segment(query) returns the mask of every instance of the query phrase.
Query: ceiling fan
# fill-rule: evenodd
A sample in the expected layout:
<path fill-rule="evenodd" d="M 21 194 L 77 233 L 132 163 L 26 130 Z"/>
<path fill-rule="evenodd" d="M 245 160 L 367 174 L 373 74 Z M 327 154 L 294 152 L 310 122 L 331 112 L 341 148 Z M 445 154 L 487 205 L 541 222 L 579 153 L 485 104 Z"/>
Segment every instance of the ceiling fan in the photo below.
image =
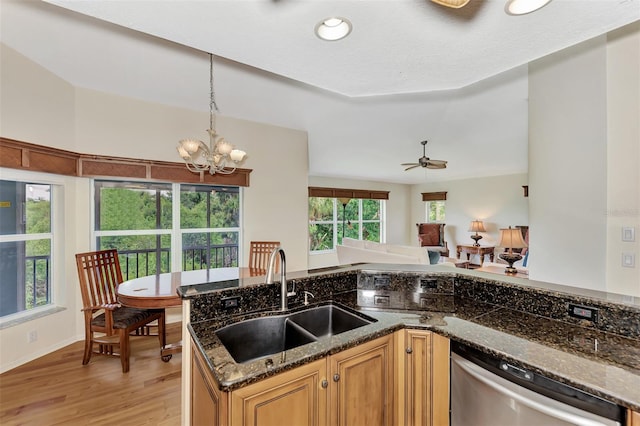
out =
<path fill-rule="evenodd" d="M 401 166 L 408 166 L 405 171 L 418 167 L 433 169 L 444 169 L 447 165 L 447 161 L 439 160 L 432 160 L 426 156 L 425 152 L 426 148 L 427 140 L 421 142 L 423 149 L 423 156 L 419 159 L 417 163 L 402 163 Z"/>

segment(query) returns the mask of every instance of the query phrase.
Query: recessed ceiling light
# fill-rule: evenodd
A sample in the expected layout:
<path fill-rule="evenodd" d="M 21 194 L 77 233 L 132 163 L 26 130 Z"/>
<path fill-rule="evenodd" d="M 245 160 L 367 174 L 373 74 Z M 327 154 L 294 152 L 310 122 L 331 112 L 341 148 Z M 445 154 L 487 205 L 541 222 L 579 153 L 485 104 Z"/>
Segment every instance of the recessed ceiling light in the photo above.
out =
<path fill-rule="evenodd" d="M 316 25 L 315 30 L 316 35 L 323 40 L 332 41 L 340 40 L 345 37 L 351 32 L 352 26 L 350 22 L 346 18 L 332 17 L 330 18 L 326 18 Z"/>
<path fill-rule="evenodd" d="M 505 12 L 510 15 L 522 15 L 530 13 L 535 11 L 541 8 L 550 2 L 552 0 L 509 0 L 505 6 Z"/>

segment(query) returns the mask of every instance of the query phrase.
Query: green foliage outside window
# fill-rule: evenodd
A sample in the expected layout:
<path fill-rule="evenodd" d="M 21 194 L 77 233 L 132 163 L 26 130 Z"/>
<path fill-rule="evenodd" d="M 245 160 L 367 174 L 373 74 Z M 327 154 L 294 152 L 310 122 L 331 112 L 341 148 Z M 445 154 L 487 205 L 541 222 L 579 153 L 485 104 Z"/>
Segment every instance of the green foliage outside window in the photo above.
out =
<path fill-rule="evenodd" d="M 445 201 L 429 201 L 426 206 L 427 214 L 426 213 L 427 219 L 426 217 L 428 223 L 439 222 L 445 222 Z"/>
<path fill-rule="evenodd" d="M 336 244 L 341 244 L 344 237 L 374 241 L 380 241 L 381 229 L 381 209 L 382 204 L 380 200 L 358 199 L 351 199 L 344 206 L 339 199 L 315 197 L 309 197 L 309 243 L 310 251 L 334 250 Z"/>

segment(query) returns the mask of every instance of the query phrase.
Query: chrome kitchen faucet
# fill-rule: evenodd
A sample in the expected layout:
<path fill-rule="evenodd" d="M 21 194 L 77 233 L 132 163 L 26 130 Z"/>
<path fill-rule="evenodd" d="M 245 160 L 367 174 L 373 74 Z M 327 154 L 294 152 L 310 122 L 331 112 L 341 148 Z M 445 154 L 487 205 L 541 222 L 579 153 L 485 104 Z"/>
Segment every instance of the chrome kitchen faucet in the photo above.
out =
<path fill-rule="evenodd" d="M 269 258 L 269 259 L 265 284 L 272 284 L 275 266 L 276 256 L 280 255 L 281 265 L 281 276 L 280 280 L 281 286 L 281 302 L 280 307 L 281 311 L 287 311 L 288 297 L 294 296 L 296 295 L 295 288 L 295 282 L 293 285 L 292 291 L 288 293 L 286 277 L 286 262 L 285 253 L 281 246 L 279 246 L 273 250 Z"/>

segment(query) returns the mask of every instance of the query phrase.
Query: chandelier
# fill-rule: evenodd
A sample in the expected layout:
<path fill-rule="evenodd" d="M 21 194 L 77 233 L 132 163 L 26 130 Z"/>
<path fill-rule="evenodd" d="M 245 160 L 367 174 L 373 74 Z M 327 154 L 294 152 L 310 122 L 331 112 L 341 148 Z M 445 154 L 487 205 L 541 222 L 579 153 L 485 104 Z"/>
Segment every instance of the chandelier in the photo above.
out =
<path fill-rule="evenodd" d="M 236 149 L 215 131 L 215 116 L 214 111 L 219 112 L 215 98 L 213 68 L 213 55 L 209 53 L 210 65 L 210 101 L 209 106 L 210 118 L 209 129 L 206 130 L 209 134 L 209 146 L 197 139 L 184 139 L 180 140 L 177 149 L 178 153 L 185 162 L 188 170 L 192 172 L 200 172 L 208 170 L 210 174 L 230 174 L 234 172 L 238 164 L 243 161 L 246 155 L 244 151 Z"/>

